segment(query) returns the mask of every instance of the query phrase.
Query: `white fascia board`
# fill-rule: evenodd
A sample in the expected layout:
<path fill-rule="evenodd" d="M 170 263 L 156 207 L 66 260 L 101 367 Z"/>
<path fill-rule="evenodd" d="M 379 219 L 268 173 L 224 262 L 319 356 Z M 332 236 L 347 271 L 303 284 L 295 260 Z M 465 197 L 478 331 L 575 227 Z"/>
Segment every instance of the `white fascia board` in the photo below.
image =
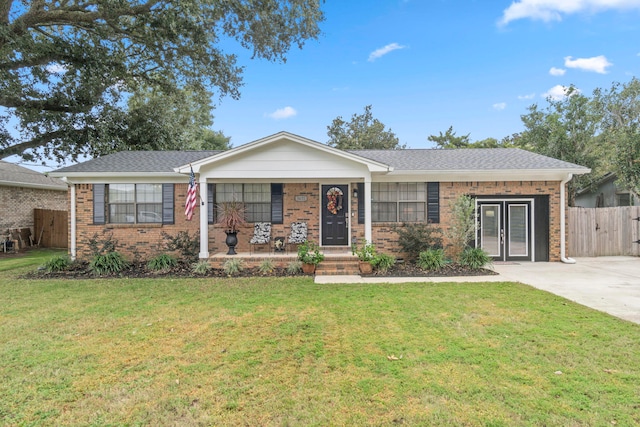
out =
<path fill-rule="evenodd" d="M 13 187 L 31 188 L 35 189 L 48 190 L 60 191 L 67 192 L 67 186 L 53 185 L 49 184 L 45 184 L 27 183 L 11 181 L 4 181 L 0 180 L 0 186 Z"/>
<path fill-rule="evenodd" d="M 221 161 L 260 147 L 285 139 L 294 142 L 350 160 L 358 163 L 367 165 L 370 172 L 386 172 L 394 170 L 391 166 L 331 147 L 322 143 L 315 141 L 286 132 L 279 132 L 279 133 L 257 140 L 192 163 L 175 168 L 174 171 L 181 173 L 189 173 L 192 167 L 195 173 L 198 173 L 201 166 Z"/>
<path fill-rule="evenodd" d="M 73 172 L 75 173 L 57 174 L 54 177 L 58 177 L 71 184 L 84 184 L 107 183 L 185 183 L 189 181 L 189 177 L 185 175 L 172 172 L 154 173 L 144 172 L 122 173 L 106 173 L 102 172 L 94 173 L 87 173 Z M 54 176 L 52 172 L 50 176 Z"/>

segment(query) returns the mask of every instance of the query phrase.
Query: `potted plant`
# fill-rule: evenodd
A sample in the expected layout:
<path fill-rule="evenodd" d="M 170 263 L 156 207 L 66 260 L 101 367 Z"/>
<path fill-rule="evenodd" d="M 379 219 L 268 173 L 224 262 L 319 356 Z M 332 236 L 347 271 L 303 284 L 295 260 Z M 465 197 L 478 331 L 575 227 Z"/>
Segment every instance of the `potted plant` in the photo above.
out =
<path fill-rule="evenodd" d="M 238 242 L 237 235 L 239 226 L 246 224 L 245 215 L 245 208 L 243 204 L 235 200 L 228 202 L 223 202 L 217 206 L 217 210 L 218 218 L 217 222 L 222 225 L 227 236 L 225 242 L 229 249 L 226 255 L 236 255 L 235 248 Z"/>
<path fill-rule="evenodd" d="M 373 263 L 376 256 L 376 251 L 374 243 L 367 243 L 366 240 L 360 248 L 355 243 L 352 247 L 352 253 L 358 257 L 359 261 L 359 267 L 361 274 L 371 274 L 373 271 Z"/>
<path fill-rule="evenodd" d="M 316 267 L 320 262 L 324 260 L 324 254 L 320 253 L 318 246 L 312 242 L 305 241 L 298 246 L 298 260 L 302 262 L 302 269 L 305 274 L 314 274 Z"/>

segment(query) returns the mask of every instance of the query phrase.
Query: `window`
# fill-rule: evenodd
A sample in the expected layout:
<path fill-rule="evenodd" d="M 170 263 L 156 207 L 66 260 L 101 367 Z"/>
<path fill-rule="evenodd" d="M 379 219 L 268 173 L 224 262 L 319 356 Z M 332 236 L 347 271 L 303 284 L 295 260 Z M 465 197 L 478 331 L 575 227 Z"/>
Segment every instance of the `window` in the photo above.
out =
<path fill-rule="evenodd" d="M 416 182 L 412 183 L 372 183 L 372 222 L 423 222 L 428 220 L 432 222 L 439 222 L 438 201 L 439 194 L 438 183 L 425 183 Z M 429 205 L 429 215 L 427 208 Z M 432 199 L 435 195 L 435 201 Z"/>
<path fill-rule="evenodd" d="M 162 184 L 110 184 L 108 187 L 108 218 L 110 223 L 162 223 L 163 194 L 162 189 Z"/>
<path fill-rule="evenodd" d="M 216 205 L 225 202 L 236 201 L 244 203 L 246 211 L 246 217 L 247 221 L 252 223 L 259 222 L 265 222 L 282 223 L 282 211 L 283 207 L 282 202 L 282 184 L 259 183 L 253 184 L 224 183 L 212 185 L 209 190 L 213 190 L 212 200 L 214 199 Z"/>

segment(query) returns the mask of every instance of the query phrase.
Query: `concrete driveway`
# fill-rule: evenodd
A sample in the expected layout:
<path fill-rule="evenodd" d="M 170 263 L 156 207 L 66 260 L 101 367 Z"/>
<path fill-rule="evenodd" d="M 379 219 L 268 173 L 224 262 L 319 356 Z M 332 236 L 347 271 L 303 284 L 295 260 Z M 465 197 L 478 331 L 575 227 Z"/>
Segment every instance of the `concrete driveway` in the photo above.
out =
<path fill-rule="evenodd" d="M 500 275 L 490 276 L 432 278 L 428 277 L 410 278 L 405 277 L 391 278 L 380 277 L 376 278 L 365 278 L 358 276 L 315 276 L 316 283 L 375 283 L 430 282 L 458 281 L 466 282 L 509 281 L 520 282 L 550 292 L 581 304 L 626 320 L 640 324 L 640 257 L 599 257 L 597 258 L 576 258 L 576 264 L 566 264 L 558 262 L 514 263 L 494 264 L 494 269 Z"/>
<path fill-rule="evenodd" d="M 640 258 L 634 257 L 599 257 L 597 258 L 576 258 L 576 264 L 567 264 L 556 262 L 497 264 L 493 267 L 504 280 L 520 282 L 550 292 L 581 304 L 626 320 L 640 324 Z"/>

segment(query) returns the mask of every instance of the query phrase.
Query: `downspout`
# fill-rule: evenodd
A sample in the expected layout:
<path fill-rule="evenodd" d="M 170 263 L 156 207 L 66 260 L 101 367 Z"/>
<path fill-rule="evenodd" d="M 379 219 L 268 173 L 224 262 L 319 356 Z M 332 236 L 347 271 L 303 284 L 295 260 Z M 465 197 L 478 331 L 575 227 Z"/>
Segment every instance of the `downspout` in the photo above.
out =
<path fill-rule="evenodd" d="M 566 223 L 566 211 L 565 207 L 566 191 L 566 184 L 572 179 L 572 175 L 570 172 L 565 179 L 561 181 L 560 194 L 560 215 L 561 219 L 560 224 L 560 246 L 561 244 L 560 258 L 563 263 L 572 264 L 576 263 L 575 259 L 569 258 L 566 257 L 566 247 L 565 249 L 566 241 L 565 233 Z"/>

